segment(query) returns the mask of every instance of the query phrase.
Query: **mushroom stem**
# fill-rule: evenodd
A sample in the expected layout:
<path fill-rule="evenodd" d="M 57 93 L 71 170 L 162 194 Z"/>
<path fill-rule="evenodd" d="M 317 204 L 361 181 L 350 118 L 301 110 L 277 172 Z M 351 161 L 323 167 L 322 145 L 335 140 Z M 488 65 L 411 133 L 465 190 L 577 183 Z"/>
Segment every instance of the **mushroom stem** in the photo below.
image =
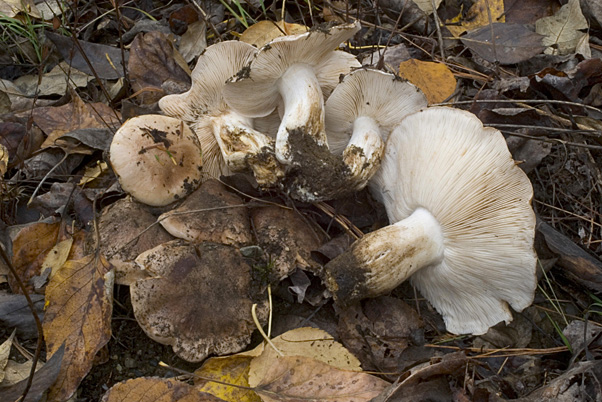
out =
<path fill-rule="evenodd" d="M 349 304 L 367 297 L 376 297 L 390 292 L 417 271 L 424 267 L 440 262 L 444 255 L 444 239 L 440 224 L 430 212 L 423 208 L 417 208 L 410 216 L 396 223 L 370 233 L 366 235 L 352 245 L 349 250 L 329 262 L 325 267 L 326 285 L 333 294 L 336 301 L 340 303 Z"/>
<path fill-rule="evenodd" d="M 361 116 L 356 118 L 353 124 L 353 131 L 352 136 L 346 148 L 343 153 L 343 161 L 348 167 L 355 182 L 355 187 L 359 189 L 363 188 L 379 166 L 384 152 L 384 145 L 379 127 L 376 120 L 367 116 Z"/>
<path fill-rule="evenodd" d="M 276 155 L 279 161 L 286 164 L 291 164 L 293 160 L 293 154 L 290 148 L 289 135 L 308 135 L 319 145 L 327 146 L 327 140 L 324 125 L 324 104 L 322 92 L 319 82 L 312 67 L 305 64 L 298 63 L 290 66 L 278 81 L 278 89 L 284 104 L 284 114 L 276 138 Z"/>
<path fill-rule="evenodd" d="M 213 131 L 223 156 L 232 171 L 243 171 L 247 169 L 252 169 L 257 181 L 260 185 L 272 185 L 284 176 L 284 171 L 274 156 L 274 140 L 268 136 L 252 128 L 252 120 L 232 111 L 228 111 L 212 118 Z"/>

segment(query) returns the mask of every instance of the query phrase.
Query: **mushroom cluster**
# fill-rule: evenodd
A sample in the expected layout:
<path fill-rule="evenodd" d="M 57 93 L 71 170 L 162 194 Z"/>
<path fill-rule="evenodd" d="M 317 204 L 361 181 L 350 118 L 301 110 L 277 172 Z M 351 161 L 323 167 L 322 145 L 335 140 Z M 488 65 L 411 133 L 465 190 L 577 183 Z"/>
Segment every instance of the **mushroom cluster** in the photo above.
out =
<path fill-rule="evenodd" d="M 235 172 L 251 172 L 261 188 L 279 188 L 297 200 L 310 202 L 341 197 L 370 185 L 373 194 L 384 204 L 391 224 L 356 241 L 348 250 L 325 265 L 320 275 L 337 303 L 345 307 L 364 298 L 387 294 L 408 278 L 443 316 L 449 332 L 481 334 L 500 321 L 511 322 L 510 308 L 520 312 L 532 302 L 536 284 L 536 256 L 533 249 L 535 220 L 531 204 L 533 190 L 527 177 L 513 160 L 500 131 L 484 127 L 474 115 L 453 108 L 428 107 L 424 94 L 413 85 L 391 74 L 362 67 L 352 55 L 335 49 L 359 31 L 359 24 L 353 23 L 277 38 L 260 48 L 233 40 L 209 46 L 197 61 L 189 92 L 163 97 L 158 104 L 165 115 L 131 119 L 117 133 L 111 147 L 111 162 L 123 188 L 139 201 L 152 205 L 166 205 L 192 193 L 205 179 Z M 190 269 L 204 261 L 241 261 L 235 249 L 253 242 L 245 210 L 232 209 L 211 224 L 201 206 L 220 209 L 222 200 L 237 198 L 210 180 L 173 209 L 160 216 L 161 225 L 172 235 L 183 239 L 171 245 L 176 262 L 172 269 L 152 268 L 166 251 L 157 249 L 136 260 L 150 275 L 132 285 L 136 291 L 155 288 L 159 276 L 171 284 L 187 277 L 206 278 L 210 274 Z M 185 341 L 171 339 L 165 332 L 151 337 L 170 343 L 188 359 L 213 352 L 224 353 L 223 346 L 199 344 L 190 328 L 184 328 Z M 173 313 L 160 308 L 155 296 L 142 295 L 134 300 L 152 300 L 153 311 L 160 309 L 162 319 Z M 168 179 L 160 184 L 145 183 L 162 175 Z M 244 328 L 244 338 L 235 348 L 247 343 L 249 326 Z M 203 287 L 206 293 L 225 285 Z M 206 241 L 229 246 L 205 246 Z M 167 332 L 176 331 L 166 324 Z M 167 126 L 158 126 L 166 118 Z"/>

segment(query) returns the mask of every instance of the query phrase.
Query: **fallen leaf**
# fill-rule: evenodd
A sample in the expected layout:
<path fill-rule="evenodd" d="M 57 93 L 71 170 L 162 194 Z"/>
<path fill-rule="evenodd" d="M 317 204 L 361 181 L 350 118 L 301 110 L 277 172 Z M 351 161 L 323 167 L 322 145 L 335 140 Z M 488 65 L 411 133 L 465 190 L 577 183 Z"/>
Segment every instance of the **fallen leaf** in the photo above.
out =
<path fill-rule="evenodd" d="M 9 158 L 9 152 L 8 150 L 4 145 L 0 144 L 0 176 L 4 176 L 6 173 L 8 168 Z M 0 178 L 1 182 L 2 178 Z"/>
<path fill-rule="evenodd" d="M 57 107 L 45 107 L 35 108 L 32 113 L 35 124 L 42 129 L 48 137 L 41 146 L 41 148 L 56 146 L 56 140 L 65 134 L 78 129 L 89 128 L 98 128 L 102 129 L 118 127 L 121 123 L 119 114 L 108 106 L 102 103 L 86 103 L 75 95 L 73 101 L 65 105 Z"/>
<path fill-rule="evenodd" d="M 38 222 L 29 225 L 20 230 L 13 241 L 13 256 L 12 263 L 24 284 L 27 289 L 31 291 L 33 287 L 28 283 L 31 278 L 41 273 L 41 266 L 47 254 L 57 242 L 60 226 L 60 222 L 48 223 Z M 13 292 L 21 295 L 22 292 L 12 275 L 9 275 L 9 284 Z"/>
<path fill-rule="evenodd" d="M 262 383 L 273 365 L 280 359 L 284 357 L 301 356 L 323 363 L 338 369 L 350 371 L 361 371 L 360 363 L 358 359 L 354 356 L 342 345 L 334 340 L 330 334 L 320 329 L 309 327 L 295 329 L 287 332 L 271 340 L 272 344 L 278 349 L 278 353 L 271 345 L 259 345 L 263 350 L 260 355 L 251 362 L 249 374 L 249 383 L 253 388 Z"/>
<path fill-rule="evenodd" d="M 84 173 L 78 185 L 82 186 L 91 182 L 95 180 L 102 175 L 110 170 L 107 163 L 103 161 L 100 161 L 95 164 L 91 166 L 86 166 Z"/>
<path fill-rule="evenodd" d="M 200 377 L 195 377 L 195 387 L 199 390 L 213 395 L 229 402 L 257 402 L 262 401 L 254 391 L 243 387 L 249 387 L 248 379 L 250 363 L 253 358 L 253 356 L 239 354 L 226 357 L 217 357 L 211 358 L 205 361 L 202 367 L 195 371 L 194 374 Z M 214 379 L 220 381 L 221 383 L 208 380 L 206 379 Z M 222 383 L 233 384 L 230 386 Z"/>
<path fill-rule="evenodd" d="M 14 329 L 12 333 L 0 346 L 0 383 L 4 380 L 5 375 L 5 371 L 8 361 L 12 344 L 16 332 Z"/>
<path fill-rule="evenodd" d="M 261 397 L 264 402 L 279 402 L 322 401 L 327 400 L 331 402 L 357 402 L 368 401 L 377 396 L 389 384 L 379 378 L 362 372 L 341 370 L 319 361 L 304 356 L 287 356 L 276 359 L 268 368 L 264 376 L 255 388 L 255 392 Z"/>
<path fill-rule="evenodd" d="M 527 60 L 543 51 L 547 47 L 542 44 L 543 36 L 532 31 L 525 26 L 518 24 L 496 23 L 472 31 L 460 38 L 464 45 L 489 62 L 498 62 L 502 65 L 514 64 Z"/>
<path fill-rule="evenodd" d="M 111 333 L 111 325 L 113 278 L 112 266 L 102 257 L 91 254 L 80 259 L 67 261 L 52 277 L 46 289 L 46 301 L 47 307 L 43 324 L 47 353 L 52 356 L 65 344 L 63 363 L 58 378 L 49 391 L 49 400 L 65 401 L 72 396 L 81 381 L 91 368 L 97 352 L 109 341 Z"/>
<path fill-rule="evenodd" d="M 38 334 L 35 322 L 24 295 L 18 294 L 11 294 L 0 291 L 0 320 L 5 328 L 17 328 L 17 333 L 21 339 L 31 339 L 37 337 Z M 44 312 L 44 295 L 32 294 L 30 296 L 38 315 L 42 320 Z"/>
<path fill-rule="evenodd" d="M 0 14 L 10 18 L 14 17 L 21 12 L 28 14 L 36 18 L 40 18 L 41 16 L 33 0 L 0 0 Z"/>
<path fill-rule="evenodd" d="M 461 21 L 461 25 L 446 25 L 446 26 L 453 36 L 458 37 L 463 33 L 474 29 L 489 25 L 490 23 L 505 22 L 504 11 L 504 0 L 476 0 L 465 16 Z M 447 20 L 448 24 L 453 21 Z"/>
<path fill-rule="evenodd" d="M 555 55 L 565 55 L 575 53 L 579 53 L 587 58 L 591 58 L 591 51 L 588 44 L 589 40 L 589 33 L 582 31 L 588 29 L 588 23 L 581 11 L 579 0 L 569 0 L 569 2 L 561 7 L 553 16 L 541 18 L 535 24 L 537 33 L 545 36 L 543 43 L 547 48 L 543 53 Z"/>
<path fill-rule="evenodd" d="M 445 64 L 432 62 L 426 62 L 415 59 L 411 59 L 401 63 L 399 67 L 399 75 L 409 81 L 423 91 L 428 100 L 429 104 L 438 103 L 442 102 L 452 95 L 456 88 L 456 80 L 452 73 Z"/>
<path fill-rule="evenodd" d="M 23 94 L 31 97 L 38 96 L 63 95 L 67 93 L 68 88 L 73 87 L 84 87 L 95 78 L 69 66 L 66 62 L 62 62 L 53 68 L 50 72 L 43 74 L 41 78 L 37 75 L 26 75 L 18 78 L 14 82 Z"/>
<path fill-rule="evenodd" d="M 145 402 L 149 401 L 156 402 L 218 402 L 223 400 L 212 395 L 198 391 L 195 387 L 174 379 L 169 379 L 154 377 L 142 377 L 118 383 L 109 389 L 102 398 L 102 402 Z"/>
<path fill-rule="evenodd" d="M 431 0 L 413 0 L 414 3 L 423 11 L 428 15 L 432 14 L 434 10 L 433 5 L 433 1 Z M 443 1 L 441 0 L 435 0 L 434 3 L 435 9 L 437 9 L 441 3 Z"/>
<path fill-rule="evenodd" d="M 116 79 L 124 76 L 124 65 L 122 61 L 122 54 L 124 54 L 127 63 L 129 51 L 116 47 L 88 42 L 83 40 L 77 40 L 78 45 L 75 45 L 75 39 L 70 36 L 66 36 L 54 33 L 47 30 L 43 34 L 55 44 L 57 49 L 61 55 L 67 62 L 71 66 L 82 72 L 101 79 Z M 85 57 L 82 56 L 82 50 L 85 55 Z"/>
<path fill-rule="evenodd" d="M 28 378 L 33 364 L 33 360 L 28 360 L 23 363 L 18 363 L 13 360 L 9 360 L 5 369 L 5 375 L 4 379 L 0 385 L 2 387 L 9 386 L 15 384 Z M 40 369 L 45 364 L 41 361 L 38 361 L 36 365 L 36 370 Z"/>
<path fill-rule="evenodd" d="M 189 24 L 186 31 L 182 36 L 180 40 L 179 50 L 182 56 L 187 63 L 191 62 L 195 58 L 199 56 L 203 52 L 207 46 L 206 33 L 206 24 L 204 20 L 200 20 Z"/>
<path fill-rule="evenodd" d="M 139 94 L 144 105 L 155 102 L 168 93 L 163 89 L 167 83 L 171 88 L 178 87 L 177 92 L 183 92 L 189 88 L 191 84 L 189 68 L 182 57 L 165 35 L 156 31 L 138 34 L 132 43 L 130 51 L 130 57 L 128 63 L 129 77 L 134 91 Z"/>
<path fill-rule="evenodd" d="M 546 0 L 504 0 L 505 10 L 505 15 L 506 23 L 515 24 L 532 24 L 537 20 L 543 17 L 549 16 L 554 14 L 560 6 L 557 2 Z"/>
<path fill-rule="evenodd" d="M 41 272 L 43 272 L 47 269 L 51 269 L 50 279 L 57 270 L 61 268 L 68 258 L 73 244 L 73 238 L 69 237 L 55 245 L 47 254 L 42 264 Z"/>
<path fill-rule="evenodd" d="M 262 47 L 269 42 L 278 37 L 289 35 L 301 34 L 306 32 L 309 30 L 306 26 L 298 24 L 290 23 L 281 20 L 277 22 L 269 21 L 260 21 L 246 29 L 240 37 L 240 41 L 245 42 L 257 47 Z"/>
<path fill-rule="evenodd" d="M 65 346 L 61 345 L 49 360 L 38 370 L 36 370 L 32 383 L 26 398 L 22 400 L 20 398 L 26 386 L 28 379 L 25 379 L 18 383 L 6 388 L 0 388 L 0 401 L 39 402 L 43 395 L 55 381 L 62 366 L 62 361 L 64 354 Z"/>

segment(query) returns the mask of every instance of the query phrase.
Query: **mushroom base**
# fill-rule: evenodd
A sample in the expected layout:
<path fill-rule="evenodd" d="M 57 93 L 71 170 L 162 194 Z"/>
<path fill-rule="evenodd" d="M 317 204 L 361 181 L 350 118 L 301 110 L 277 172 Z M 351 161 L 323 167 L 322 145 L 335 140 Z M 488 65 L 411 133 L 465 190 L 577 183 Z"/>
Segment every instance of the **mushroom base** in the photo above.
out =
<path fill-rule="evenodd" d="M 440 225 L 430 212 L 422 208 L 418 208 L 411 216 L 401 221 L 368 234 L 353 244 L 347 251 L 326 264 L 324 272 L 324 282 L 338 304 L 343 305 L 348 305 L 365 298 L 381 296 L 390 292 L 421 268 L 440 262 L 444 253 L 443 237 Z"/>

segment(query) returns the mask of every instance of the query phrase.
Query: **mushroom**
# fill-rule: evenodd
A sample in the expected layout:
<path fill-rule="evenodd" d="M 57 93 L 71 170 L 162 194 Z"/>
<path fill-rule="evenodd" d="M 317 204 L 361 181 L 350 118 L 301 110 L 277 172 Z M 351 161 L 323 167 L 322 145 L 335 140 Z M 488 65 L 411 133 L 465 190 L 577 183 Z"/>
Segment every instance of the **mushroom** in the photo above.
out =
<path fill-rule="evenodd" d="M 252 317 L 251 309 L 257 298 L 251 282 L 251 268 L 245 261 L 238 250 L 230 246 L 206 242 L 195 245 L 181 240 L 174 240 L 142 253 L 135 261 L 154 277 L 137 281 L 130 288 L 133 310 L 139 324 L 149 337 L 160 343 L 171 345 L 178 356 L 190 362 L 199 362 L 212 353 L 220 355 L 238 352 L 248 345 L 255 327 Z M 264 320 L 267 316 L 266 302 L 260 302 L 258 310 L 259 319 Z"/>
<path fill-rule="evenodd" d="M 115 133 L 110 148 L 110 162 L 122 188 L 140 202 L 153 206 L 163 206 L 171 203 L 195 190 L 200 183 L 202 168 L 201 148 L 197 137 L 183 121 L 175 118 L 159 115 L 143 115 L 127 120 Z"/>
<path fill-rule="evenodd" d="M 336 154 L 342 154 L 344 163 L 350 170 L 352 182 L 345 186 L 358 190 L 362 189 L 378 168 L 384 151 L 384 144 L 390 133 L 401 121 L 405 116 L 427 106 L 426 97 L 416 86 L 394 75 L 371 69 L 359 69 L 346 75 L 332 93 L 325 104 L 326 130 L 331 151 Z"/>
<path fill-rule="evenodd" d="M 193 242 L 210 241 L 237 246 L 252 243 L 252 236 L 248 212 L 246 206 L 240 197 L 230 192 L 218 180 L 210 179 L 202 184 L 200 188 L 188 196 L 179 207 L 163 214 L 158 218 L 161 225 L 173 236 Z"/>
<path fill-rule="evenodd" d="M 408 278 L 442 315 L 448 331 L 458 334 L 481 334 L 500 321 L 510 322 L 512 317 L 508 304 L 516 311 L 521 311 L 532 303 L 536 286 L 536 256 L 534 249 L 535 216 L 530 204 L 533 192 L 529 179 L 513 160 L 501 133 L 493 128 L 485 128 L 472 113 L 449 108 L 430 108 L 407 116 L 389 137 L 381 168 L 373 179 L 385 205 L 391 225 L 373 232 L 357 241 L 345 252 L 325 265 L 325 283 L 338 303 L 345 305 L 366 297 L 374 297 L 388 293 Z"/>
<path fill-rule="evenodd" d="M 156 225 L 157 219 L 151 212 L 150 207 L 126 197 L 112 204 L 103 210 L 98 222 L 98 226 L 100 250 L 107 259 L 115 268 L 115 283 L 128 286 L 136 280 L 146 277 L 147 273 L 139 269 L 134 260 L 141 253 L 162 243 L 172 240 L 172 236 L 159 225 Z"/>
<path fill-rule="evenodd" d="M 191 75 L 192 83 L 190 90 L 182 94 L 165 96 L 159 102 L 159 106 L 165 114 L 179 118 L 189 123 L 198 136 L 203 150 L 206 171 L 210 177 L 219 178 L 220 174 L 227 175 L 232 171 L 241 171 L 251 168 L 254 172 L 258 183 L 267 185 L 276 182 L 283 173 L 273 155 L 274 140 L 253 128 L 253 120 L 231 110 L 224 100 L 222 93 L 226 80 L 235 74 L 251 60 L 257 49 L 246 43 L 235 41 L 226 41 L 209 46 L 200 57 Z"/>
<path fill-rule="evenodd" d="M 303 34 L 286 36 L 276 38 L 259 50 L 248 66 L 241 70 L 224 89 L 224 96 L 230 107 L 242 115 L 250 117 L 260 117 L 268 115 L 282 103 L 283 111 L 282 120 L 276 138 L 275 152 L 279 161 L 284 164 L 299 164 L 295 159 L 289 136 L 307 136 L 314 142 L 321 146 L 327 146 L 326 135 L 324 128 L 324 92 L 329 93 L 337 84 L 340 74 L 348 73 L 352 68 L 361 66 L 353 56 L 343 52 L 334 52 L 335 48 L 355 34 L 360 28 L 358 23 L 335 26 L 327 30 L 317 29 Z"/>

